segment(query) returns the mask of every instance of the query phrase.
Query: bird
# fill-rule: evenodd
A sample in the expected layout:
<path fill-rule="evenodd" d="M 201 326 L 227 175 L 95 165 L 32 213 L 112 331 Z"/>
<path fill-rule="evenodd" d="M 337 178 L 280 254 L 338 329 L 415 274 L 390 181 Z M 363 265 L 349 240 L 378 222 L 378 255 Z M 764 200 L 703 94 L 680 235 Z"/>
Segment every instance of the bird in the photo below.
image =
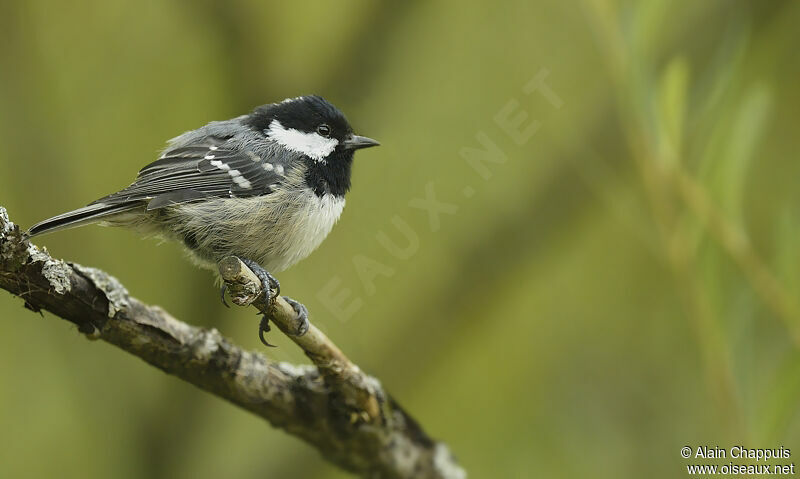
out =
<path fill-rule="evenodd" d="M 181 242 L 197 266 L 217 271 L 217 262 L 230 255 L 240 258 L 262 281 L 267 301 L 272 301 L 280 293 L 280 284 L 272 274 L 284 271 L 313 252 L 328 235 L 342 213 L 351 182 L 354 151 L 379 145 L 377 140 L 355 134 L 344 113 L 319 95 L 305 95 L 256 107 L 248 114 L 222 121 L 214 121 L 169 140 L 160 157 L 142 168 L 130 186 L 96 200 L 84 207 L 55 216 L 35 224 L 26 232 L 29 238 L 56 231 L 91 224 L 128 227 L 142 234 Z M 298 314 L 299 323 L 298 334 L 304 334 L 308 327 L 308 313 L 304 305 L 284 296 Z M 259 327 L 259 338 L 270 347 L 263 334 L 271 329 L 265 314 Z"/>

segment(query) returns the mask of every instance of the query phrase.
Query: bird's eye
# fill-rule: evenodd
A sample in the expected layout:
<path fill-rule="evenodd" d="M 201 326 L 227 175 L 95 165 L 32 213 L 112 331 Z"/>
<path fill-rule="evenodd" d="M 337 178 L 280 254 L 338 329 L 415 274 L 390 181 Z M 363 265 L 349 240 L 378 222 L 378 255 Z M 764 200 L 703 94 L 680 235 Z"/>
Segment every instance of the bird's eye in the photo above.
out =
<path fill-rule="evenodd" d="M 331 128 L 326 124 L 322 124 L 317 127 L 317 133 L 322 136 L 325 137 L 329 137 L 329 136 L 331 132 Z"/>

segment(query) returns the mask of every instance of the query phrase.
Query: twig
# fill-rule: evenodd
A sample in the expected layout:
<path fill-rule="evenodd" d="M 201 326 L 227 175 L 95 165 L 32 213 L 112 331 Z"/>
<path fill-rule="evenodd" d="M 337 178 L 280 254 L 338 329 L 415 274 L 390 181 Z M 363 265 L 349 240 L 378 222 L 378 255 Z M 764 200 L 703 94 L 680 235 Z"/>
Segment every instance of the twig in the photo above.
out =
<path fill-rule="evenodd" d="M 328 460 L 363 477 L 392 478 L 464 478 L 465 474 L 444 444 L 431 439 L 421 428 L 384 390 L 377 380 L 365 374 L 313 325 L 304 336 L 290 336 L 317 366 L 298 366 L 270 360 L 260 354 L 242 350 L 214 329 L 197 328 L 177 320 L 159 307 L 146 305 L 130 295 L 116 279 L 102 271 L 55 259 L 23 238 L 18 227 L 10 221 L 5 209 L 0 206 L 0 287 L 24 299 L 26 307 L 34 311 L 46 310 L 76 325 L 89 339 L 101 339 L 139 357 L 151 364 L 259 416 L 316 447 Z M 221 274 L 228 280 L 236 303 L 245 304 L 249 301 L 267 313 L 283 332 L 291 331 L 295 316 L 293 308 L 280 297 L 270 309 L 258 299 L 260 284 L 250 270 L 232 259 L 223 261 Z"/>
<path fill-rule="evenodd" d="M 313 324 L 309 325 L 308 331 L 300 336 L 293 334 L 297 331 L 296 313 L 291 305 L 282 297 L 277 297 L 272 305 L 267 305 L 260 280 L 239 258 L 231 256 L 222 260 L 219 265 L 220 274 L 228 286 L 228 290 L 234 303 L 243 306 L 251 304 L 263 313 L 298 345 L 317 367 L 330 387 L 340 393 L 342 401 L 352 408 L 353 414 L 359 414 L 364 421 L 369 422 L 379 419 L 381 415 L 380 404 L 385 401 L 380 386 L 375 379 L 368 376 L 349 360 L 339 348 Z"/>

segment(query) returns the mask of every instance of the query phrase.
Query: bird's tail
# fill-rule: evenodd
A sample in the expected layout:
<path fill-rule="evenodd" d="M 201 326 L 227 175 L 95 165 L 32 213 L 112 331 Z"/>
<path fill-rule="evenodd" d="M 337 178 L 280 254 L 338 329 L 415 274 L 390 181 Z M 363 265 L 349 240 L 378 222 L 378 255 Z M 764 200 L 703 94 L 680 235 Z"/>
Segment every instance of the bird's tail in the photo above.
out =
<path fill-rule="evenodd" d="M 81 226 L 98 222 L 113 215 L 141 207 L 141 203 L 137 202 L 135 203 L 109 204 L 99 203 L 89 205 L 85 207 L 58 215 L 40 222 L 32 226 L 27 232 L 27 236 L 31 237 L 60 230 Z"/>

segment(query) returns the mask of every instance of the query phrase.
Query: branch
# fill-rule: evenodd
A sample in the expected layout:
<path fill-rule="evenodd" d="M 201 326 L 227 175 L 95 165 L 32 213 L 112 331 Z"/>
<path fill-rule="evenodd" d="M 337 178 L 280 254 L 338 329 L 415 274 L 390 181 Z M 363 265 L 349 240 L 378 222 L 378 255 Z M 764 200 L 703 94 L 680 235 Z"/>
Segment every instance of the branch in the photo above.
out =
<path fill-rule="evenodd" d="M 250 270 L 236 258 L 227 258 L 220 263 L 220 272 L 229 286 L 234 302 L 241 305 L 252 304 L 264 313 L 302 349 L 315 365 L 298 366 L 271 360 L 260 354 L 242 350 L 214 329 L 198 328 L 179 321 L 157 306 L 146 305 L 130 295 L 118 281 L 103 271 L 55 259 L 26 240 L 17 226 L 10 221 L 5 209 L 0 206 L 0 287 L 23 299 L 26 308 L 37 312 L 44 309 L 74 324 L 90 339 L 101 339 L 139 357 L 154 366 L 249 411 L 313 445 L 330 461 L 364 477 L 397 478 L 464 478 L 465 474 L 444 444 L 431 439 L 422 429 L 385 391 L 378 380 L 365 374 L 313 325 L 300 337 L 288 333 L 295 330 L 295 311 L 282 297 L 269 306 L 263 300 L 260 282 Z"/>

